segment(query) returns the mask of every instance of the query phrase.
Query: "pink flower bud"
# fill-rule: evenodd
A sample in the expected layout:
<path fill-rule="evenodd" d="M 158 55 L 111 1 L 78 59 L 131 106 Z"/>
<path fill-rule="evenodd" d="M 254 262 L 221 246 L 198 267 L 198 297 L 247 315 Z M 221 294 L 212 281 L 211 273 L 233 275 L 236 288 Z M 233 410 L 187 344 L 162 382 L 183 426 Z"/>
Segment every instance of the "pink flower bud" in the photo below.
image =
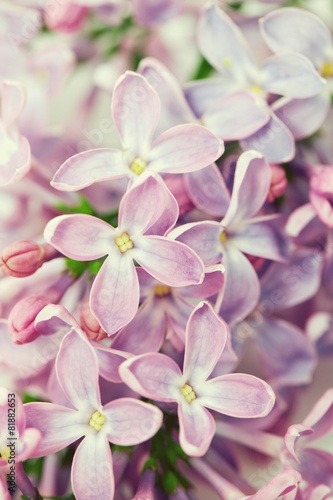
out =
<path fill-rule="evenodd" d="M 328 167 L 323 167 L 314 175 L 310 178 L 310 190 L 309 195 L 310 201 L 322 222 L 329 227 L 333 228 L 333 166 L 326 166 Z"/>
<path fill-rule="evenodd" d="M 46 2 L 45 11 L 45 20 L 47 27 L 51 30 L 66 33 L 73 33 L 79 30 L 83 23 L 84 23 L 88 8 L 83 6 L 77 5 L 69 1 L 61 2 L 54 2 L 53 0 Z"/>
<path fill-rule="evenodd" d="M 267 201 L 272 202 L 277 198 L 279 198 L 284 192 L 288 184 L 284 169 L 277 165 L 271 163 L 272 175 L 270 190 L 267 197 Z"/>
<path fill-rule="evenodd" d="M 50 303 L 50 301 L 47 297 L 39 295 L 32 295 L 21 300 L 13 307 L 8 319 L 8 324 L 10 332 L 11 333 L 13 342 L 17 344 L 22 344 L 29 343 L 36 339 L 39 335 L 35 329 L 34 324 L 36 316 L 44 307 Z"/>
<path fill-rule="evenodd" d="M 246 254 L 246 256 L 256 271 L 260 271 L 264 265 L 266 261 L 266 259 L 264 258 Z"/>
<path fill-rule="evenodd" d="M 42 266 L 44 262 L 52 259 L 58 256 L 60 253 L 48 244 L 42 244 L 40 245 L 33 241 L 27 241 L 23 240 L 12 243 L 3 250 L 0 256 L 0 268 L 3 273 L 9 276 L 16 277 L 26 277 L 31 275 L 37 271 Z"/>
<path fill-rule="evenodd" d="M 104 331 L 91 311 L 87 301 L 82 307 L 80 317 L 82 329 L 84 330 L 87 335 L 89 339 L 99 341 L 107 337 L 108 337 L 107 333 Z"/>

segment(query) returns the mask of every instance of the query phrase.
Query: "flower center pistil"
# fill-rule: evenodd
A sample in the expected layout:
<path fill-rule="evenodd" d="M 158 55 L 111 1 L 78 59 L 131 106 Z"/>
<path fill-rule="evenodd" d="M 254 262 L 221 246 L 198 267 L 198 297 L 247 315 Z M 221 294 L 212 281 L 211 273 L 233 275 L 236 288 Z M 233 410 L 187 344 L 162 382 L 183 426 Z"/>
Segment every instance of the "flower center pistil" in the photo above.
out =
<path fill-rule="evenodd" d="M 1 459 L 7 461 L 7 463 L 10 457 L 10 451 L 11 451 L 9 447 L 8 446 L 6 447 L 0 451 L 0 457 Z"/>
<path fill-rule="evenodd" d="M 325 78 L 333 77 L 333 61 L 326 61 L 328 62 L 324 62 L 321 68 L 321 76 Z"/>
<path fill-rule="evenodd" d="M 121 236 L 115 238 L 115 242 L 119 249 L 119 250 L 121 253 L 125 253 L 127 250 L 132 249 L 134 245 L 129 236 L 125 231 Z"/>
<path fill-rule="evenodd" d="M 220 238 L 220 242 L 223 243 L 225 242 L 226 238 L 227 237 L 225 232 L 223 232 L 225 231 L 221 232 Z"/>
<path fill-rule="evenodd" d="M 95 411 L 92 415 L 90 420 L 89 425 L 95 429 L 96 431 L 100 431 L 106 420 L 105 416 L 100 413 L 99 411 Z"/>
<path fill-rule="evenodd" d="M 130 170 L 135 173 L 135 174 L 140 175 L 146 167 L 147 165 L 147 163 L 143 160 L 142 159 L 137 157 L 138 158 L 135 158 L 130 166 Z"/>
<path fill-rule="evenodd" d="M 171 290 L 169 286 L 165 285 L 157 285 L 156 287 L 155 285 L 154 291 L 155 295 L 162 297 L 163 296 L 169 295 Z"/>
<path fill-rule="evenodd" d="M 184 386 L 180 388 L 180 391 L 184 397 L 188 404 L 190 404 L 195 398 L 196 400 L 196 395 L 194 391 L 190 385 L 186 384 Z"/>

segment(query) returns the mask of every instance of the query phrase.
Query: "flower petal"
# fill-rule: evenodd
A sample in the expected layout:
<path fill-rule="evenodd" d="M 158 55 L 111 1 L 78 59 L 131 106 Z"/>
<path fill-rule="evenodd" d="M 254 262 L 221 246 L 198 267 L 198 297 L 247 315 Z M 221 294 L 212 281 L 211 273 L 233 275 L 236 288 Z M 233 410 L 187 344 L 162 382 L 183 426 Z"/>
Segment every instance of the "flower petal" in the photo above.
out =
<path fill-rule="evenodd" d="M 9 127 L 18 118 L 22 111 L 24 107 L 26 98 L 25 88 L 21 83 L 17 82 L 3 81 L 1 85 L 1 117 L 4 123 Z"/>
<path fill-rule="evenodd" d="M 162 411 L 154 405 L 145 403 L 131 398 L 120 398 L 109 403 L 103 407 L 103 413 L 107 419 L 105 426 L 105 431 L 110 442 L 122 446 L 127 446 L 139 444 L 153 437 L 162 425 L 163 417 Z"/>
<path fill-rule="evenodd" d="M 130 150 L 135 155 L 145 160 L 149 150 L 152 138 L 156 128 L 160 113 L 160 101 L 157 92 L 151 87 L 143 76 L 131 71 L 126 71 L 117 81 L 113 91 L 112 110 L 112 115 L 120 136 L 122 144 L 124 150 Z"/>
<path fill-rule="evenodd" d="M 97 259 L 109 253 L 110 249 L 115 245 L 113 240 L 114 236 L 114 228 L 99 218 L 83 214 L 74 214 L 56 217 L 47 224 L 44 231 L 44 235 L 45 239 L 66 256 L 76 260 L 84 261 Z"/>
<path fill-rule="evenodd" d="M 77 411 L 61 406 L 49 403 L 29 403 L 24 406 L 26 415 L 27 427 L 32 427 L 37 429 L 42 433 L 42 438 L 37 449 L 31 454 L 30 458 L 38 457 L 48 455 L 56 452 L 66 447 L 84 435 L 87 427 L 85 423 L 82 423 L 82 417 Z"/>
<path fill-rule="evenodd" d="M 74 455 L 71 474 L 71 478 L 74 495 L 77 500 L 92 500 L 97 498 L 100 500 L 108 500 L 114 496 L 114 477 L 112 465 L 112 459 L 110 447 L 105 435 L 100 433 L 88 434 L 78 447 Z"/>
<path fill-rule="evenodd" d="M 74 317 L 69 313 L 65 307 L 59 304 L 49 304 L 40 311 L 36 317 L 35 322 L 35 328 L 40 335 L 52 335 L 61 331 L 65 334 L 69 332 L 72 327 L 79 327 L 79 326 Z"/>
<path fill-rule="evenodd" d="M 182 386 L 183 377 L 180 369 L 173 359 L 163 354 L 157 353 L 148 353 L 128 359 L 120 366 L 119 371 L 121 378 L 130 388 L 143 396 L 153 400 L 169 402 L 177 401 L 182 396 L 180 390 Z"/>
<path fill-rule="evenodd" d="M 204 267 L 202 261 L 193 250 L 182 243 L 158 236 L 144 236 L 134 242 L 135 247 L 132 251 L 134 259 L 150 274 L 158 280 L 169 286 L 183 286 L 197 284 L 203 281 L 204 275 Z"/>
<path fill-rule="evenodd" d="M 110 179 L 123 177 L 129 174 L 129 167 L 124 161 L 123 156 L 123 152 L 115 149 L 101 148 L 103 149 L 95 149 L 76 154 L 64 162 L 54 176 L 51 183 L 54 188 L 63 191 L 75 191 L 80 190 L 96 182 L 106 181 Z"/>
<path fill-rule="evenodd" d="M 265 416 L 272 410 L 275 400 L 274 392 L 268 384 L 260 379 L 251 375 L 245 374 L 237 373 L 224 375 L 217 377 L 206 382 L 199 395 L 200 403 L 205 406 L 226 415 L 239 418 L 255 418 Z"/>
<path fill-rule="evenodd" d="M 156 172 L 179 173 L 191 172 L 205 167 L 219 158 L 224 151 L 224 145 L 222 140 L 217 137 L 205 127 L 197 124 L 184 124 L 173 127 L 162 134 L 154 141 L 149 157 L 149 167 Z"/>
<path fill-rule="evenodd" d="M 225 346 L 228 332 L 228 327 L 220 317 L 219 318 L 210 305 L 206 302 L 201 302 L 196 307 L 189 318 L 186 330 L 186 338 L 183 373 L 186 379 L 195 385 L 196 381 L 201 382 L 207 379 L 218 360 Z"/>
<path fill-rule="evenodd" d="M 87 340 L 76 331 L 72 330 L 63 339 L 56 361 L 56 371 L 59 382 L 65 394 L 71 402 L 78 410 L 83 409 L 90 409 L 97 410 L 100 406 L 100 392 L 98 383 L 99 369 L 97 357 L 92 347 Z"/>
<path fill-rule="evenodd" d="M 117 383 L 121 382 L 121 379 L 119 375 L 119 367 L 122 362 L 126 360 L 130 356 L 128 353 L 108 347 L 99 342 L 92 341 L 91 344 L 95 349 L 97 355 L 99 366 L 99 372 L 100 376 L 109 381 Z"/>
<path fill-rule="evenodd" d="M 139 287 L 138 280 L 134 265 L 131 257 L 116 251 L 103 264 L 93 284 L 90 295 L 90 306 L 91 310 L 104 330 L 110 335 L 113 334 L 132 320 L 136 313 L 139 303 Z"/>
<path fill-rule="evenodd" d="M 295 497 L 297 492 L 298 486 L 302 479 L 302 476 L 296 471 L 292 469 L 288 469 L 278 474 L 272 479 L 256 493 L 252 495 L 240 498 L 239 500 L 276 500 L 279 498 L 286 500 L 294 500 Z M 284 496 L 284 494 L 294 492 L 295 495 L 289 496 Z"/>
<path fill-rule="evenodd" d="M 178 406 L 179 430 L 179 438 L 180 444 L 185 453 L 190 456 L 197 457 L 203 456 L 207 451 L 210 445 L 212 439 L 215 433 L 215 423 L 214 419 L 208 410 L 199 404 L 195 404 L 195 400 L 189 404 L 185 401 Z"/>

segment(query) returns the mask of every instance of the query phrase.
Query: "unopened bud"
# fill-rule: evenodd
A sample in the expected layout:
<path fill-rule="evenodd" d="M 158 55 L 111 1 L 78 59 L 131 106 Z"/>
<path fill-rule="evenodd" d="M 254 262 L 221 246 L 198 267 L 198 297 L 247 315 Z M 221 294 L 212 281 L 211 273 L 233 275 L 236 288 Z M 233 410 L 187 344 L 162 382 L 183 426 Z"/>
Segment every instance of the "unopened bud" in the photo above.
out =
<path fill-rule="evenodd" d="M 63 2 L 56 2 L 56 7 L 54 8 L 54 0 L 48 0 L 45 6 L 45 23 L 50 30 L 65 33 L 73 33 L 79 30 L 84 22 L 88 11 L 87 7 L 78 5 L 69 1 Z"/>
<path fill-rule="evenodd" d="M 14 306 L 9 315 L 8 322 L 9 329 L 14 343 L 21 344 L 29 343 L 36 339 L 39 335 L 34 326 L 35 319 L 37 315 L 44 307 L 50 303 L 50 301 L 47 297 L 39 295 L 32 295 L 21 300 Z"/>
<path fill-rule="evenodd" d="M 33 274 L 42 266 L 44 262 L 58 256 L 58 251 L 48 244 L 42 244 L 40 245 L 33 241 L 27 241 L 23 240 L 21 241 L 14 242 L 2 250 L 0 257 L 0 268 L 3 273 L 9 276 L 16 277 L 26 277 Z"/>
<path fill-rule="evenodd" d="M 282 196 L 288 184 L 285 172 L 283 168 L 275 164 L 271 164 L 272 174 L 270 189 L 267 197 L 267 201 L 272 202 L 277 198 Z"/>
<path fill-rule="evenodd" d="M 81 326 L 87 335 L 89 339 L 99 341 L 107 337 L 107 334 L 100 325 L 95 317 L 92 313 L 87 301 L 83 306 L 81 310 L 80 318 L 81 322 Z"/>

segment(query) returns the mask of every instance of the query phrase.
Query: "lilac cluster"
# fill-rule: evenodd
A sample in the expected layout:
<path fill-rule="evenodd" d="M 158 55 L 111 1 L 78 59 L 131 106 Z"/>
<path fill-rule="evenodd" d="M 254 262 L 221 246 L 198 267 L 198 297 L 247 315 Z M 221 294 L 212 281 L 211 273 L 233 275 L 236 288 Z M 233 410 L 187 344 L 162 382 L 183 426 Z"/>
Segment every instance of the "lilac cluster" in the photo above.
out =
<path fill-rule="evenodd" d="M 0 4 L 0 208 L 0 500 L 155 500 L 333 500 L 333 312 L 333 169 L 332 122 L 333 72 L 332 9 L 329 2 L 290 1 L 84 0 L 3 0 Z"/>

